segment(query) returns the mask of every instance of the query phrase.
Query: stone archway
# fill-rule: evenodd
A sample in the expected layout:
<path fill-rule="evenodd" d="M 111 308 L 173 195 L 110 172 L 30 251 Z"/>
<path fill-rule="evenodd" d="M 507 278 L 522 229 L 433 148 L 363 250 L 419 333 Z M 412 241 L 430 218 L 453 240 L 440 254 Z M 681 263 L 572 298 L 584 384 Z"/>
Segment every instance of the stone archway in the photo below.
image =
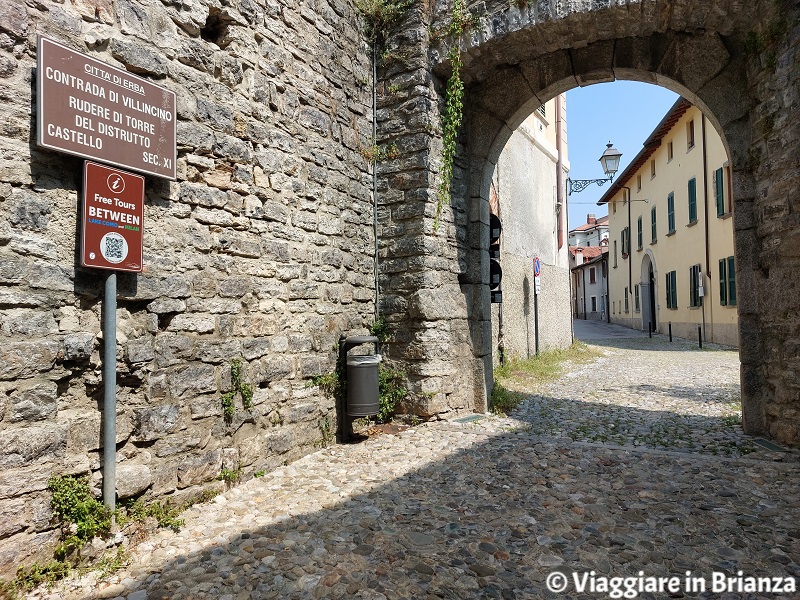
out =
<path fill-rule="evenodd" d="M 647 0 L 610 6 L 602 1 L 567 7 L 546 2 L 529 3 L 522 9 L 501 2 L 469 3 L 479 14 L 479 26 L 462 41 L 463 76 L 466 86 L 463 150 L 455 164 L 451 203 L 446 210 L 443 230 L 431 236 L 439 140 L 429 132 L 437 119 L 442 79 L 448 75 L 445 38 L 428 52 L 427 61 L 413 62 L 411 73 L 389 67 L 386 80 L 407 82 L 408 94 L 399 105 L 426 113 L 426 131 L 407 135 L 421 147 L 428 165 L 385 178 L 389 190 L 393 179 L 406 187 L 399 199 L 419 202 L 414 234 L 428 251 L 404 260 L 417 272 L 383 276 L 382 285 L 395 291 L 390 302 L 408 311 L 390 315 L 406 332 L 390 352 L 407 363 L 414 383 L 428 387 L 432 400 L 422 412 L 438 413 L 469 408 L 481 410 L 491 385 L 490 340 L 487 245 L 488 199 L 492 172 L 502 149 L 517 124 L 548 99 L 573 87 L 624 79 L 655 83 L 677 92 L 701 109 L 722 137 L 732 165 L 742 369 L 742 389 L 745 429 L 752 433 L 768 433 L 789 444 L 800 444 L 800 421 L 795 379 L 789 368 L 768 379 L 765 357 L 773 353 L 776 367 L 787 364 L 778 357 L 781 352 L 797 359 L 800 345 L 791 340 L 800 301 L 784 299 L 780 308 L 768 307 L 759 286 L 769 278 L 794 288 L 793 270 L 778 259 L 782 247 L 798 235 L 784 218 L 799 202 L 796 148 L 800 135 L 796 77 L 790 94 L 779 99 L 772 90 L 787 84 L 798 42 L 796 38 L 773 40 L 775 54 L 766 68 L 763 56 L 752 48 L 752 31 L 763 31 L 778 19 L 797 19 L 797 4 L 787 8 L 768 0 L 745 7 L 721 1 L 680 3 Z M 424 51 L 431 34 L 447 23 L 447 12 L 419 16 L 419 28 L 404 32 L 403 41 Z M 408 203 L 387 207 L 388 225 L 409 209 Z M 397 240 L 381 240 L 389 256 Z M 405 138 L 383 128 L 384 139 Z M 451 310 L 436 310 L 443 303 Z"/>

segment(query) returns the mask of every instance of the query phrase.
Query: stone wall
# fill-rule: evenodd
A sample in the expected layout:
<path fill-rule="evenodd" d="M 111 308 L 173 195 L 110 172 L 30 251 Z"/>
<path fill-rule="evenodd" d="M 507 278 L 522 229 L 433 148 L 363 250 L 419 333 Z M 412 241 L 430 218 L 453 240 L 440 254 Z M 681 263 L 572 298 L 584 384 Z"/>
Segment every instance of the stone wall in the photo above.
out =
<path fill-rule="evenodd" d="M 800 447 L 800 308 L 800 279 L 797 274 L 800 266 L 800 133 L 800 5 L 793 1 L 776 0 L 761 3 L 761 19 L 753 25 L 746 50 L 749 58 L 747 76 L 757 102 L 749 116 L 754 136 L 746 152 L 755 173 L 754 187 L 745 187 L 748 182 L 734 181 L 734 193 L 748 194 L 753 201 L 735 204 L 734 217 L 742 391 L 746 429 L 771 436 L 786 444 Z"/>
<path fill-rule="evenodd" d="M 297 458 L 318 446 L 328 423 L 335 430 L 334 404 L 306 385 L 310 377 L 334 366 L 333 346 L 341 333 L 363 332 L 374 317 L 373 214 L 369 166 L 363 155 L 371 145 L 371 57 L 352 1 L 235 0 L 176 3 L 147 0 L 69 0 L 64 3 L 31 0 L 0 3 L 0 420 L 0 575 L 8 575 L 17 564 L 46 556 L 53 535 L 46 484 L 50 475 L 91 473 L 97 486 L 102 458 L 101 302 L 102 274 L 75 266 L 82 160 L 37 149 L 35 138 L 36 34 L 46 34 L 96 58 L 146 77 L 178 93 L 178 181 L 146 178 L 144 273 L 119 277 L 117 467 L 119 497 L 145 493 L 181 502 L 212 483 L 223 468 L 241 468 L 245 476 Z M 238 409 L 230 425 L 223 420 L 220 396 L 230 388 L 231 360 L 242 360 L 244 379 L 255 387 L 253 410 Z"/>
<path fill-rule="evenodd" d="M 480 310 L 480 298 L 473 297 L 473 289 L 466 284 L 465 272 L 476 269 L 475 280 L 481 280 L 481 264 L 470 264 L 464 246 L 471 207 L 457 193 L 452 204 L 445 206 L 438 229 L 434 229 L 436 208 L 436 184 L 441 162 L 440 113 L 442 81 L 431 73 L 427 52 L 430 33 L 427 13 L 418 7 L 411 11 L 383 54 L 378 91 L 378 141 L 382 148 L 397 148 L 398 155 L 381 163 L 378 168 L 377 203 L 379 207 L 380 289 L 380 309 L 392 326 L 393 335 L 384 352 L 390 359 L 400 362 L 407 374 L 416 402 L 409 409 L 421 415 L 440 417 L 474 409 L 483 410 L 485 404 L 482 359 L 476 357 L 484 346 L 481 336 L 491 336 L 490 328 L 480 332 L 471 326 L 467 315 Z M 455 167 L 453 189 L 464 190 L 466 183 L 463 163 Z M 485 217 L 488 224 L 488 203 Z"/>
<path fill-rule="evenodd" d="M 405 24 L 390 55 L 396 63 L 383 70 L 385 84 L 398 93 L 384 100 L 379 138 L 398 141 L 404 153 L 380 178 L 385 197 L 381 201 L 384 305 L 394 321 L 409 331 L 396 339 L 389 353 L 406 363 L 414 374 L 434 376 L 418 382 L 432 393 L 429 412 L 485 407 L 485 396 L 491 385 L 491 338 L 487 259 L 489 182 L 501 151 L 517 126 L 542 103 L 571 88 L 623 79 L 663 85 L 696 104 L 722 136 L 732 164 L 739 302 L 744 426 L 749 433 L 770 435 L 787 444 L 800 446 L 800 383 L 797 378 L 798 344 L 797 268 L 798 126 L 798 4 L 789 0 L 674 2 L 666 0 L 625 0 L 618 2 L 511 2 L 492 0 L 466 2 L 474 24 L 461 40 L 462 76 L 466 86 L 465 117 L 450 204 L 445 207 L 444 228 L 431 236 L 440 153 L 439 107 L 450 68 L 446 53 L 454 41 L 447 36 L 453 1 L 425 2 Z M 401 127 L 404 118 L 412 128 Z"/>

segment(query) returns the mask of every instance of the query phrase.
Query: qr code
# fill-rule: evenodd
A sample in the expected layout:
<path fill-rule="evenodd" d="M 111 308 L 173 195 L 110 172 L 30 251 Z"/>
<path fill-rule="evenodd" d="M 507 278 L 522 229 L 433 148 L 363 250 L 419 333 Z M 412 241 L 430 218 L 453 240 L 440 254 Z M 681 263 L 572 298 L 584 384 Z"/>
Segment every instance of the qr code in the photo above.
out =
<path fill-rule="evenodd" d="M 120 238 L 105 237 L 105 250 L 104 254 L 106 258 L 111 260 L 116 259 L 121 261 L 124 257 L 124 240 Z"/>

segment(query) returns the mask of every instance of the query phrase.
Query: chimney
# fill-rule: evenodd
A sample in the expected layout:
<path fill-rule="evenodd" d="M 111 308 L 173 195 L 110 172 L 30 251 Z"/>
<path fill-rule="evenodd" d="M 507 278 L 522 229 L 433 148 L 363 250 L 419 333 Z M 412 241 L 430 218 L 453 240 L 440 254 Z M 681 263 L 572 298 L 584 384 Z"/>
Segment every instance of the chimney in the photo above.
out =
<path fill-rule="evenodd" d="M 597 221 L 595 214 L 589 213 L 587 216 L 587 224 L 590 225 L 595 225 Z"/>
<path fill-rule="evenodd" d="M 582 248 L 578 247 L 575 250 L 575 262 L 576 266 L 580 266 L 580 265 L 584 264 L 584 261 Z"/>

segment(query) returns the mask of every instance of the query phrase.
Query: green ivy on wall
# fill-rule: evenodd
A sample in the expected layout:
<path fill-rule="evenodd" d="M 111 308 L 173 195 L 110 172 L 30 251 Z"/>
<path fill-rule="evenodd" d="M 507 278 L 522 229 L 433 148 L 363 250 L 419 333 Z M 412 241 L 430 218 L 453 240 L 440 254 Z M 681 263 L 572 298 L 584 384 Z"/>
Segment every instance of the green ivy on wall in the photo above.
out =
<path fill-rule="evenodd" d="M 450 197 L 453 172 L 453 165 L 457 148 L 457 137 L 463 118 L 463 106 L 464 86 L 461 76 L 462 64 L 460 50 L 461 41 L 464 33 L 473 25 L 474 19 L 466 8 L 463 0 L 454 0 L 452 19 L 447 32 L 452 39 L 452 44 L 448 52 L 448 58 L 452 67 L 452 73 L 447 83 L 445 95 L 445 106 L 442 118 L 443 144 L 441 177 L 437 192 L 437 204 L 434 222 L 434 232 L 438 232 L 443 208 Z"/>

